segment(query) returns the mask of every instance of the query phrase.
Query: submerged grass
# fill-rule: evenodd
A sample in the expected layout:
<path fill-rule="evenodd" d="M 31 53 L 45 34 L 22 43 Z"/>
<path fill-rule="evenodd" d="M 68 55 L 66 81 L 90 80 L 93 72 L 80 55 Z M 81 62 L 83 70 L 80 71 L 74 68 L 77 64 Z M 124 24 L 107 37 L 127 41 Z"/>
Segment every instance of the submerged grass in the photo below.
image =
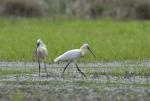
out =
<path fill-rule="evenodd" d="M 87 69 L 85 70 L 88 75 L 96 75 L 94 76 L 98 75 L 96 76 L 100 75 L 104 75 L 108 76 L 106 75 L 115 76 L 122 76 L 126 77 L 141 76 L 150 76 L 150 68 L 148 67 L 98 67 L 95 71 L 92 67 L 92 69 Z"/>
<path fill-rule="evenodd" d="M 41 19 L 33 18 L 29 19 L 23 18 L 18 19 L 10 18 L 0 18 L 0 41 L 1 39 L 0 47 L 1 45 L 0 54 L 0 60 L 7 60 L 11 61 L 14 60 L 18 60 L 33 61 L 33 53 L 35 45 L 36 39 L 40 38 L 44 41 L 48 48 L 51 58 L 49 57 L 48 61 L 53 61 L 50 59 L 53 59 L 67 50 L 74 48 L 78 48 L 84 43 L 89 43 L 92 49 L 98 58 L 94 59 L 92 55 L 88 55 L 86 61 L 97 61 L 102 60 L 106 61 L 121 60 L 138 60 L 149 59 L 150 55 L 150 44 L 149 46 L 150 40 L 150 33 L 149 35 L 150 30 L 149 25 L 150 27 L 150 21 L 123 21 L 101 20 L 95 20 L 97 21 L 89 20 L 83 20 L 73 19 L 75 20 L 69 19 L 70 20 L 62 19 Z"/>
<path fill-rule="evenodd" d="M 114 83 L 114 82 L 119 84 L 123 82 L 123 84 L 127 84 L 132 82 L 132 83 L 140 82 L 140 80 L 142 80 L 141 83 L 143 83 L 143 82 L 149 85 L 150 85 L 150 68 L 148 67 L 140 67 L 142 66 L 130 67 L 125 66 L 123 67 L 84 67 L 80 68 L 85 74 L 87 78 L 85 80 L 80 74 L 77 70 L 76 67 L 70 67 L 66 70 L 64 74 L 64 78 L 61 77 L 62 72 L 64 68 L 52 67 L 47 67 L 47 70 L 49 74 L 49 77 L 47 78 L 45 71 L 43 67 L 41 69 L 41 80 L 39 77 L 39 73 L 38 68 L 20 67 L 16 67 L 0 68 L 0 74 L 1 78 L 0 78 L 2 82 L 7 82 L 7 81 L 11 83 L 18 83 L 18 82 L 22 84 L 34 84 L 38 82 L 42 85 L 46 83 L 53 82 L 56 80 L 56 82 L 58 82 L 64 80 L 65 83 L 69 83 L 67 82 L 65 81 L 67 80 L 69 80 L 70 84 L 72 82 L 82 85 L 81 84 L 77 82 L 83 82 L 84 80 L 87 82 L 98 82 L 103 81 L 100 83 L 106 82 L 107 80 L 108 85 L 110 82 L 110 84 Z M 137 84 L 134 85 L 138 85 L 138 83 Z"/>
<path fill-rule="evenodd" d="M 145 82 L 141 81 L 143 82 L 138 81 L 138 82 L 133 81 L 129 82 L 124 82 L 119 80 L 117 81 L 109 80 L 105 81 L 97 80 L 92 79 L 94 80 L 85 79 L 81 78 L 82 79 L 71 79 L 65 78 L 62 80 L 45 80 L 41 81 L 39 80 L 35 80 L 35 81 L 31 79 L 16 81 L 7 80 L 0 82 L 1 83 L 8 85 L 20 85 L 22 86 L 27 85 L 25 86 L 33 85 L 48 86 L 52 88 L 63 88 L 71 86 L 69 87 L 85 88 L 83 87 L 95 88 L 101 90 L 105 88 L 120 88 L 131 87 L 132 85 L 132 88 L 149 88 L 150 86 L 149 82 Z"/>
<path fill-rule="evenodd" d="M 27 69 L 29 70 L 25 69 L 16 69 L 12 67 L 12 69 L 2 68 L 0 68 L 0 74 L 1 76 L 6 75 L 12 75 L 17 74 L 15 75 L 26 74 L 31 74 L 37 71 L 34 69 Z"/>

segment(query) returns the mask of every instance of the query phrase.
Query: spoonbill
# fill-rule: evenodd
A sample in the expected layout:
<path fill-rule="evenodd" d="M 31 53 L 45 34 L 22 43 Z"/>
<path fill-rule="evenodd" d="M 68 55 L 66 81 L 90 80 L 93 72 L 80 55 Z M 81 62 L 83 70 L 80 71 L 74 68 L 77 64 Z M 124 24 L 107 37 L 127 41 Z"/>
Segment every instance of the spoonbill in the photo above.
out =
<path fill-rule="evenodd" d="M 69 65 L 69 64 L 73 62 L 76 66 L 76 67 L 79 72 L 80 73 L 85 77 L 86 77 L 84 73 L 80 70 L 78 65 L 77 64 L 76 60 L 81 57 L 85 56 L 89 50 L 93 55 L 95 57 L 96 57 L 90 48 L 88 44 L 84 44 L 79 48 L 81 49 L 73 49 L 66 52 L 59 56 L 55 59 L 54 60 L 55 63 L 62 62 L 60 61 L 64 61 L 68 62 L 63 71 L 62 74 L 63 75 L 66 69 Z"/>
<path fill-rule="evenodd" d="M 46 59 L 48 56 L 48 51 L 46 46 L 41 39 L 38 39 L 36 43 L 36 47 L 35 54 L 38 60 L 39 70 L 39 77 L 40 75 L 41 64 L 43 61 L 44 65 L 45 71 L 47 74 L 48 77 L 48 73 L 46 69 L 46 63 L 45 65 Z"/>

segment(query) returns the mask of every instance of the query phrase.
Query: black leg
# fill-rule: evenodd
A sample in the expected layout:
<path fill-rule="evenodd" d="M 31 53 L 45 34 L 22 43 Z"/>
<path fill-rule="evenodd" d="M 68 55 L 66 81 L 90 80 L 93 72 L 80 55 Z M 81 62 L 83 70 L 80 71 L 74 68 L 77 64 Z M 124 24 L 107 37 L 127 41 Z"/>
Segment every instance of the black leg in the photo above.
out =
<path fill-rule="evenodd" d="M 72 61 L 68 62 L 68 63 L 65 67 L 62 73 L 62 75 L 63 75 L 66 69 Z"/>
<path fill-rule="evenodd" d="M 39 69 L 39 78 L 40 76 L 40 67 L 41 69 L 40 65 L 40 61 L 38 59 Z"/>
<path fill-rule="evenodd" d="M 44 61 L 44 66 L 46 74 L 47 72 L 47 76 L 48 78 L 48 73 L 46 67 L 46 63 Z"/>
<path fill-rule="evenodd" d="M 76 62 L 75 64 L 76 66 L 78 71 L 85 77 L 86 77 L 84 73 L 80 70 Z"/>

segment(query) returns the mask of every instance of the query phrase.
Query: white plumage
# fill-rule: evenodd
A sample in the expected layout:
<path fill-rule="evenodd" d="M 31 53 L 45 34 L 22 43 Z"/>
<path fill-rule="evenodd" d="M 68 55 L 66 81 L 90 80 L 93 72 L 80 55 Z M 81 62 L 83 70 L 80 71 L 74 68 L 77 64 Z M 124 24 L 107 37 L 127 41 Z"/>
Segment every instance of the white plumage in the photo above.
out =
<path fill-rule="evenodd" d="M 41 62 L 43 62 L 44 64 L 45 71 L 47 74 L 48 76 L 48 72 L 47 72 L 45 63 L 47 56 L 48 58 L 48 51 L 46 45 L 41 41 L 43 40 L 38 39 L 36 43 L 36 49 L 35 53 L 38 59 L 39 69 L 39 75 L 40 77 L 40 72 Z"/>
<path fill-rule="evenodd" d="M 40 39 L 38 40 L 37 41 L 37 45 L 36 54 L 39 60 L 41 61 L 45 61 L 48 56 L 48 51 L 46 46 Z"/>
<path fill-rule="evenodd" d="M 76 59 L 80 57 L 81 56 L 80 49 L 74 49 L 69 51 L 68 51 L 58 57 L 54 60 L 54 62 L 63 61 L 67 61 Z"/>
<path fill-rule="evenodd" d="M 86 55 L 89 50 L 94 56 L 95 56 L 91 50 L 88 44 L 84 44 L 79 48 L 81 49 L 76 49 L 70 50 L 57 57 L 54 61 L 55 62 L 67 61 L 68 63 L 64 69 L 63 73 L 64 73 L 66 69 L 71 62 L 74 62 L 76 66 L 78 71 L 83 75 L 85 76 L 85 75 L 79 68 L 76 62 L 74 61 L 77 59 L 81 57 Z"/>

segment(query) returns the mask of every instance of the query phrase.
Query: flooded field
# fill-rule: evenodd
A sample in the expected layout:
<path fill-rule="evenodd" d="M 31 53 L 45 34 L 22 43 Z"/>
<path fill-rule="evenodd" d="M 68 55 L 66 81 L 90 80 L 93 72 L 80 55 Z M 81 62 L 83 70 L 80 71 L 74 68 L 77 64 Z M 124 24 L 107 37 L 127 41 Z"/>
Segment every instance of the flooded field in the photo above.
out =
<path fill-rule="evenodd" d="M 66 64 L 47 64 L 47 69 L 49 72 L 49 76 L 47 77 L 43 67 L 42 70 L 41 77 L 39 77 L 38 72 L 38 63 L 18 62 L 0 62 L 0 100 L 3 101 L 60 101 L 150 101 L 150 62 L 148 61 L 137 62 L 131 61 L 126 61 L 124 62 L 111 62 L 83 63 L 79 63 L 80 69 L 85 73 L 86 77 L 84 77 L 77 71 L 75 66 L 72 64 L 68 67 L 64 74 L 64 77 L 61 77 L 61 74 L 65 65 Z"/>

